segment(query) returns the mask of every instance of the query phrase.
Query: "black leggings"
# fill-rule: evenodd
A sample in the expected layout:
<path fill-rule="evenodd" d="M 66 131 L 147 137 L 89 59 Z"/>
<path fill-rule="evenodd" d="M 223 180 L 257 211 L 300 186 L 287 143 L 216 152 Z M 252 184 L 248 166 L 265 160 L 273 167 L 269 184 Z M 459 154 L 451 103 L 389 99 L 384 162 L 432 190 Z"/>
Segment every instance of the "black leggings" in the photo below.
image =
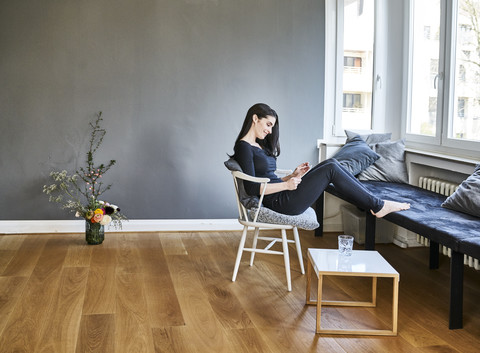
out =
<path fill-rule="evenodd" d="M 358 206 L 367 210 L 371 210 L 376 213 L 383 207 L 384 201 L 374 196 L 349 172 L 339 164 L 337 160 L 333 159 L 328 159 L 318 164 L 302 177 L 302 181 L 298 186 L 296 190 L 288 190 L 264 196 L 263 205 L 277 212 L 290 215 L 297 215 L 302 213 L 315 202 L 331 182 L 334 185 L 336 190 L 341 194 L 346 196 L 354 202 Z"/>

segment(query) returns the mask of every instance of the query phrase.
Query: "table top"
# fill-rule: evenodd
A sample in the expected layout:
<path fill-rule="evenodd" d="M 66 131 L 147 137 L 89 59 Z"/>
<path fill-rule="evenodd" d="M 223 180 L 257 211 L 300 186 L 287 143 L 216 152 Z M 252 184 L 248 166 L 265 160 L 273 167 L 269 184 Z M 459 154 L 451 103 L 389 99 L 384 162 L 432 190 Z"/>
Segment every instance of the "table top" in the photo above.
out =
<path fill-rule="evenodd" d="M 308 251 L 308 256 L 317 275 L 322 274 L 348 275 L 359 276 L 394 277 L 399 277 L 398 273 L 377 251 L 365 250 L 353 250 L 351 256 L 344 256 L 340 255 L 337 249 L 316 249 L 310 248 Z"/>

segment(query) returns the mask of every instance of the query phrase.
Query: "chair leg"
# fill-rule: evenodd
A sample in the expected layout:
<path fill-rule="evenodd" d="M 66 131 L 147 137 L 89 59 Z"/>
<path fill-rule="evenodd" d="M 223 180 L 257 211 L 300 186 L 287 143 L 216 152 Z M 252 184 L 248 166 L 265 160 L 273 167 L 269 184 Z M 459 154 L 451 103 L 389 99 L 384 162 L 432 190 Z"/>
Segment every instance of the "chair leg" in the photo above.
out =
<path fill-rule="evenodd" d="M 301 247 L 298 230 L 297 227 L 294 227 L 293 230 L 294 238 L 297 252 L 298 258 L 300 265 L 301 273 L 304 274 L 305 274 L 303 258 Z"/>
<path fill-rule="evenodd" d="M 248 228 L 249 227 L 245 226 L 244 227 L 238 249 L 237 254 L 234 270 L 232 278 L 233 283 L 236 279 L 237 274 L 243 251 L 246 239 Z"/>
<path fill-rule="evenodd" d="M 285 267 L 287 282 L 287 287 L 288 291 L 292 291 L 291 284 L 290 263 L 289 258 L 288 245 L 287 241 L 286 230 L 285 229 L 281 229 L 282 237 L 282 243 L 284 259 Z"/>
<path fill-rule="evenodd" d="M 255 228 L 253 241 L 252 246 L 253 249 L 256 249 L 258 236 L 260 228 L 259 230 L 258 226 L 257 228 Z M 256 252 L 251 252 L 250 262 L 250 266 L 253 266 L 254 259 L 255 253 Z"/>

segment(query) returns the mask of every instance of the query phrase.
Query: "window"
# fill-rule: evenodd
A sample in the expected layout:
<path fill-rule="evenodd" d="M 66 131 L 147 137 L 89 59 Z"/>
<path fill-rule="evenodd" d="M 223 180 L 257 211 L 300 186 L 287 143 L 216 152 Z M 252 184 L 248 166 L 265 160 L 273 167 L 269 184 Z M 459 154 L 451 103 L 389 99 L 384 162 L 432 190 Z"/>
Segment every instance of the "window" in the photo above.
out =
<path fill-rule="evenodd" d="M 463 140 L 478 141 L 480 145 L 480 125 L 477 118 L 479 115 L 478 107 L 473 104 L 480 96 L 480 90 L 478 82 L 465 80 L 465 76 L 468 77 L 471 73 L 476 77 L 480 72 L 480 32 L 471 30 L 478 27 L 478 22 L 480 19 L 480 1 L 476 0 L 459 0 L 457 6 L 456 59 L 452 68 L 452 73 L 455 75 L 454 80 L 453 93 L 458 104 L 457 114 L 453 115 L 448 137 Z"/>
<path fill-rule="evenodd" d="M 471 155 L 480 148 L 480 107 L 478 103 L 480 99 L 480 32 L 474 30 L 480 21 L 480 0 L 410 0 L 409 75 L 408 108 L 406 126 L 407 140 L 415 143 L 436 146 L 450 150 L 454 149 L 459 154 Z"/>
<path fill-rule="evenodd" d="M 344 93 L 343 96 L 343 111 L 347 112 L 349 111 L 353 112 L 356 111 L 360 111 L 362 107 L 362 98 L 361 94 L 349 93 Z"/>
<path fill-rule="evenodd" d="M 352 68 L 362 68 L 362 58 L 360 57 L 344 56 L 344 65 L 345 69 Z"/>
<path fill-rule="evenodd" d="M 413 58 L 412 63 L 411 108 L 409 124 L 407 128 L 408 133 L 429 136 L 435 136 L 436 132 L 437 100 L 437 90 L 439 74 L 439 41 L 437 36 L 424 36 L 426 27 L 435 33 L 440 31 L 440 0 L 423 0 L 421 1 L 414 1 L 415 8 L 413 14 Z"/>
<path fill-rule="evenodd" d="M 371 130 L 374 123 L 374 114 L 375 108 L 374 101 L 374 79 L 376 75 L 375 66 L 378 61 L 374 50 L 375 34 L 376 4 L 378 0 L 326 0 L 326 19 L 327 33 L 332 36 L 327 38 L 326 59 L 325 114 L 325 126 L 328 135 L 337 136 L 345 136 L 344 129 Z"/>

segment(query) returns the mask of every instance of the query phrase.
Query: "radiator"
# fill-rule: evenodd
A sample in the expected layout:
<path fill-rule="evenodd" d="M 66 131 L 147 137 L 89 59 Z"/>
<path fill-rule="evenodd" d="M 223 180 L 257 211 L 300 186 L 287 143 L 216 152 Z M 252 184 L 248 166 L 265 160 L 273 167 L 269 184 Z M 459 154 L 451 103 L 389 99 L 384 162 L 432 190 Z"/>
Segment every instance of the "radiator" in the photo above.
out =
<path fill-rule="evenodd" d="M 419 187 L 447 196 L 449 196 L 455 192 L 459 185 L 448 181 L 432 177 L 419 177 Z M 479 260 L 474 258 L 470 256 L 464 255 L 464 264 L 479 270 L 480 268 Z M 421 235 L 417 234 L 417 240 L 420 244 L 425 246 L 429 246 L 429 240 Z M 440 252 L 447 256 L 451 257 L 451 249 L 447 247 L 439 245 Z"/>

